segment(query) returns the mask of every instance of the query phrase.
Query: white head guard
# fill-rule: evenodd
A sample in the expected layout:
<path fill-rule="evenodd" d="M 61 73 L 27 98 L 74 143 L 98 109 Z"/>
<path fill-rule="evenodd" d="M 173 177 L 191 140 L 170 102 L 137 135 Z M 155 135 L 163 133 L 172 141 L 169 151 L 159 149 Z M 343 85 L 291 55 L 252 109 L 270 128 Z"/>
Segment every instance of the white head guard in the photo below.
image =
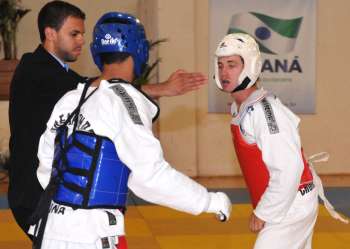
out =
<path fill-rule="evenodd" d="M 240 33 L 227 34 L 223 39 L 222 39 L 217 48 L 215 54 L 215 80 L 217 85 L 221 90 L 223 89 L 220 81 L 218 69 L 218 57 L 237 55 L 242 58 L 244 63 L 244 67 L 238 79 L 238 86 L 232 91 L 234 92 L 245 89 L 250 88 L 257 80 L 261 72 L 262 64 L 261 56 L 258 45 L 254 39 L 250 36 L 246 34 Z"/>

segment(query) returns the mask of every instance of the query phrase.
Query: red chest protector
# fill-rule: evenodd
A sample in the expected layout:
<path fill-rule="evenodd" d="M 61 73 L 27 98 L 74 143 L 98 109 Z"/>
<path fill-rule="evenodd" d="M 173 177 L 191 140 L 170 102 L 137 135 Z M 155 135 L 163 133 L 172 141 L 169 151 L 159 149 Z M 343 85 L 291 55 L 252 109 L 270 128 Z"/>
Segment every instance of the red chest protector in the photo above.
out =
<path fill-rule="evenodd" d="M 234 145 L 236 153 L 240 166 L 242 172 L 248 189 L 250 194 L 251 201 L 254 208 L 256 207 L 261 197 L 265 191 L 268 185 L 269 181 L 269 173 L 267 168 L 265 164 L 262 159 L 262 154 L 260 150 L 256 144 L 248 144 L 244 139 L 240 131 L 239 126 L 231 124 L 231 129 L 233 140 Z M 307 162 L 304 157 L 303 150 L 302 153 L 304 165 L 304 169 L 301 178 L 299 189 L 303 187 L 307 184 L 312 182 L 313 178 Z"/>

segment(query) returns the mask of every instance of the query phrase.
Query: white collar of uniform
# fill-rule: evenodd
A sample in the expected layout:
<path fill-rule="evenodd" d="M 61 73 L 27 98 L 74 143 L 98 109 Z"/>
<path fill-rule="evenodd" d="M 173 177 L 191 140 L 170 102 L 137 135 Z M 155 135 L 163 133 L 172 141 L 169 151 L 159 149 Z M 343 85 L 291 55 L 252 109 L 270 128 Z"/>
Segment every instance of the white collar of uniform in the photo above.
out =
<path fill-rule="evenodd" d="M 234 102 L 232 103 L 231 108 L 231 113 L 234 118 L 233 118 L 231 123 L 235 125 L 239 125 L 241 121 L 245 115 L 248 111 L 250 107 L 264 98 L 268 95 L 268 92 L 262 88 L 259 88 L 251 94 L 250 95 L 241 105 L 238 111 L 237 108 L 237 104 Z"/>
<path fill-rule="evenodd" d="M 124 84 L 128 84 L 132 85 L 132 84 L 126 81 L 122 80 L 112 80 L 110 81 L 103 79 L 100 82 L 100 83 L 99 87 L 102 88 L 110 88 L 111 86 L 119 83 Z"/>
<path fill-rule="evenodd" d="M 83 91 L 84 88 L 86 83 L 80 83 L 82 82 L 78 83 L 77 88 L 78 90 Z M 96 88 L 95 86 L 89 86 L 88 91 L 87 89 L 87 94 L 88 94 Z"/>
<path fill-rule="evenodd" d="M 106 80 L 101 80 L 99 86 L 99 88 L 109 88 L 111 84 L 112 83 L 110 83 Z M 77 89 L 82 90 L 83 90 L 86 83 L 78 83 Z M 88 87 L 94 89 L 97 87 L 93 86 Z"/>
<path fill-rule="evenodd" d="M 77 88 L 79 90 L 83 90 L 85 85 L 85 83 L 78 83 Z"/>
<path fill-rule="evenodd" d="M 111 84 L 109 81 L 103 79 L 102 81 L 101 79 L 99 86 L 101 89 L 110 88 Z"/>

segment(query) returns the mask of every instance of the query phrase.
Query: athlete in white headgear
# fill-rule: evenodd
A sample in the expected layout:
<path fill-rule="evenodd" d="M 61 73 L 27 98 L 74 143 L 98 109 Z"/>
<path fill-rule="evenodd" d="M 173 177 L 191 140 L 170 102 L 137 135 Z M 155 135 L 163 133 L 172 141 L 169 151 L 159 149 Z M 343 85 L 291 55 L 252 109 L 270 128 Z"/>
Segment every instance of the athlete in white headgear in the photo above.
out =
<path fill-rule="evenodd" d="M 261 57 L 258 45 L 252 37 L 246 34 L 236 33 L 225 36 L 219 44 L 215 53 L 215 80 L 219 89 L 230 93 L 233 98 L 231 130 L 236 153 L 251 199 L 254 210 L 251 216 L 249 225 L 251 230 L 259 233 L 254 248 L 259 249 L 310 249 L 313 231 L 317 216 L 318 204 L 318 176 L 314 174 L 303 154 L 298 129 L 300 119 L 282 104 L 280 100 L 263 89 L 259 89 L 256 85 L 261 73 Z"/>
<path fill-rule="evenodd" d="M 261 72 L 262 63 L 259 48 L 257 44 L 253 38 L 246 34 L 234 34 L 230 34 L 224 37 L 217 48 L 215 54 L 215 81 L 220 90 L 229 91 L 225 86 L 227 82 L 221 82 L 219 76 L 219 71 L 218 58 L 223 57 L 235 55 L 240 56 L 245 66 L 240 74 L 237 82 L 237 86 L 231 91 L 233 92 L 249 88 L 255 84 Z"/>
<path fill-rule="evenodd" d="M 140 75 L 148 60 L 148 44 L 143 27 L 135 17 L 125 13 L 111 12 L 102 16 L 95 25 L 91 50 L 95 63 L 102 72 L 100 77 L 93 82 L 91 86 L 87 83 L 78 85 L 77 89 L 69 92 L 61 98 L 55 106 L 47 125 L 47 129 L 40 139 L 38 154 L 40 164 L 37 173 L 38 179 L 45 191 L 33 219 L 36 224 L 34 249 L 59 249 L 63 248 L 78 249 L 82 248 L 87 249 L 126 249 L 124 222 L 124 214 L 129 187 L 138 196 L 148 201 L 195 215 L 205 212 L 217 214 L 222 221 L 229 220 L 231 203 L 226 194 L 221 192 L 210 192 L 204 187 L 173 168 L 165 161 L 160 143 L 152 134 L 152 121 L 157 118 L 159 111 L 158 105 L 132 85 L 133 80 Z"/>

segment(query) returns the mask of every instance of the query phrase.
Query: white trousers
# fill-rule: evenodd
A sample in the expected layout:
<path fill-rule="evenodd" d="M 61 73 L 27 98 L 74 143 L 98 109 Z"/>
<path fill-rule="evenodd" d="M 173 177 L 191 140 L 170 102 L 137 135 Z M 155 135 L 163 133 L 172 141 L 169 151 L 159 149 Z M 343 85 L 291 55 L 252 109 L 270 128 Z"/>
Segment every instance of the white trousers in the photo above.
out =
<path fill-rule="evenodd" d="M 64 241 L 60 241 L 49 239 L 44 239 L 42 244 L 42 248 L 47 249 L 97 249 L 97 248 L 96 244 L 81 243 L 77 243 Z"/>
<path fill-rule="evenodd" d="M 103 247 L 102 242 L 101 240 L 96 241 L 96 243 L 82 243 L 66 241 L 51 239 L 44 238 L 42 244 L 42 249 L 116 249 L 116 244 L 119 242 L 117 242 L 115 237 L 114 237 L 105 238 L 108 240 Z"/>
<path fill-rule="evenodd" d="M 302 196 L 299 191 L 298 194 L 286 216 L 281 223 L 273 224 L 266 223 L 263 229 L 259 233 L 253 249 L 312 249 L 312 240 L 313 230 L 316 222 L 318 211 L 318 192 L 315 187 L 312 191 Z"/>

